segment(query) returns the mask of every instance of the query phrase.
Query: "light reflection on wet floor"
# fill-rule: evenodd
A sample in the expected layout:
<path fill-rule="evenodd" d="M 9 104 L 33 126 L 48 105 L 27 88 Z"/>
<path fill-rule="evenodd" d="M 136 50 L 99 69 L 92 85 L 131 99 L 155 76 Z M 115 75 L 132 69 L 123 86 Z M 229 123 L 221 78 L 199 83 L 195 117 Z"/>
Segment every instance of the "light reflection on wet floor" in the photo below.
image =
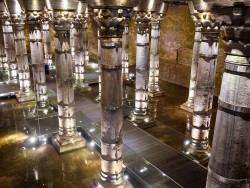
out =
<path fill-rule="evenodd" d="M 22 109 L 20 105 L 15 104 L 14 99 L 13 102 L 0 106 L 1 110 L 0 122 L 10 122 L 8 123 L 1 124 L 0 133 L 0 187 L 19 187 L 23 188 L 38 187 L 63 187 L 67 188 L 74 187 L 90 187 L 91 184 L 94 178 L 98 177 L 100 173 L 100 155 L 90 147 L 88 147 L 75 151 L 61 155 L 59 155 L 51 144 L 49 140 L 45 140 L 38 144 L 32 143 L 23 127 Z"/>

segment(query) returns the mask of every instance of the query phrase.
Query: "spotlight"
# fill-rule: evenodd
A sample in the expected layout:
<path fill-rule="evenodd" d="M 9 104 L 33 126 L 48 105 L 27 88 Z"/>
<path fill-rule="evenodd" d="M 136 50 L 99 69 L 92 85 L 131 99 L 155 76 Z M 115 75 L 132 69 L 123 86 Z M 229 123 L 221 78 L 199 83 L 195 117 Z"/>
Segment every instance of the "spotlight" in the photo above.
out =
<path fill-rule="evenodd" d="M 94 132 L 95 130 L 95 128 L 92 128 L 88 131 L 90 132 Z"/>
<path fill-rule="evenodd" d="M 190 144 L 190 142 L 191 141 L 187 140 L 184 142 L 184 146 L 185 144 L 186 146 Z"/>
<path fill-rule="evenodd" d="M 30 140 L 31 143 L 35 143 L 36 142 L 36 138 L 35 137 L 31 137 Z"/>
<path fill-rule="evenodd" d="M 91 148 L 92 147 L 96 146 L 95 145 L 95 144 L 92 140 L 90 143 Z"/>
<path fill-rule="evenodd" d="M 124 175 L 124 179 L 127 180 L 129 179 L 129 176 L 128 175 Z"/>

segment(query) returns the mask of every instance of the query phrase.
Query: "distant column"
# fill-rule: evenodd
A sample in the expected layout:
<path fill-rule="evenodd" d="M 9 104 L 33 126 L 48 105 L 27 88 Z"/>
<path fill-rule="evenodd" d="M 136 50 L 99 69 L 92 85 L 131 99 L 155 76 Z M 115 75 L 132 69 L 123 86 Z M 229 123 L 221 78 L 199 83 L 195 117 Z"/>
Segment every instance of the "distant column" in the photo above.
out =
<path fill-rule="evenodd" d="M 3 36 L 4 38 L 4 45 L 6 56 L 6 62 L 3 67 L 3 69 L 6 73 L 8 75 L 8 79 L 10 83 L 17 83 L 18 81 L 18 70 L 16 58 L 15 46 L 13 30 L 13 25 L 10 19 L 11 18 L 5 17 L 7 18 L 2 21 Z"/>
<path fill-rule="evenodd" d="M 218 108 L 214 133 L 213 140 L 212 151 L 208 167 L 208 172 L 206 188 L 213 188 L 217 187 L 224 188 L 234 187 L 245 188 L 249 188 L 250 167 L 250 163 L 249 159 L 250 155 L 250 87 L 250 64 L 249 60 L 250 54 L 250 32 L 248 18 L 249 20 L 250 6 L 243 6 L 227 7 L 226 11 L 223 5 L 219 8 L 217 8 L 220 18 L 224 17 L 227 25 L 223 26 L 225 35 L 224 39 L 226 59 L 225 58 L 224 72 L 221 86 L 221 90 L 218 102 Z"/>
<path fill-rule="evenodd" d="M 148 90 L 149 68 L 149 39 L 150 17 L 147 16 L 147 12 L 137 12 L 136 15 L 137 34 L 136 51 L 136 75 L 135 96 L 135 108 L 133 112 L 132 119 L 132 121 L 139 123 L 145 121 L 147 121 L 148 117 Z"/>
<path fill-rule="evenodd" d="M 126 20 L 126 24 L 125 25 L 123 34 L 122 39 L 122 77 L 123 81 L 129 80 L 129 25 L 128 20 Z"/>
<path fill-rule="evenodd" d="M 197 75 L 194 101 L 193 120 L 191 128 L 191 141 L 190 150 L 190 154 L 198 157 L 208 153 L 209 149 L 209 140 L 210 121 L 212 112 L 213 96 L 215 81 L 215 77 L 217 61 L 218 50 L 220 29 L 220 23 L 216 21 L 211 13 L 207 12 L 204 12 L 198 15 L 202 18 L 201 27 L 201 40 L 199 53 L 198 60 Z M 206 154 L 204 157 L 208 157 Z"/>
<path fill-rule="evenodd" d="M 88 29 L 89 25 L 88 27 L 89 17 L 88 8 L 86 0 L 85 0 L 81 3 L 83 3 L 83 7 L 87 7 L 84 9 L 83 16 L 84 20 L 83 21 L 83 46 L 84 62 L 84 66 L 88 66 L 89 64 L 89 44 L 88 33 Z"/>
<path fill-rule="evenodd" d="M 44 49 L 45 65 L 46 63 L 49 67 L 49 70 L 53 69 L 52 67 L 53 63 L 52 59 L 51 42 L 50 28 L 49 21 L 49 14 L 48 10 L 46 10 L 43 12 L 42 19 L 42 31 L 43 41 Z"/>
<path fill-rule="evenodd" d="M 52 108 L 50 107 L 47 92 L 47 87 L 45 71 L 44 49 L 42 43 L 42 35 L 41 20 L 41 16 L 42 12 L 27 12 L 27 22 L 29 26 L 29 37 L 30 41 L 31 59 L 33 71 L 34 93 L 35 91 L 36 99 L 36 107 L 34 112 L 35 114 L 40 113 L 47 114 L 47 113 L 52 111 Z"/>
<path fill-rule="evenodd" d="M 20 90 L 18 94 L 16 94 L 16 95 L 18 102 L 23 102 L 28 101 L 36 99 L 35 98 L 34 94 L 31 88 L 30 72 L 29 67 L 29 63 L 28 59 L 26 43 L 24 31 L 24 27 L 26 16 L 22 13 L 18 14 L 13 15 L 13 25 L 14 33 L 15 45 L 16 57 L 18 65 L 19 80 L 20 86 Z"/>
<path fill-rule="evenodd" d="M 162 18 L 162 15 L 157 15 L 151 19 L 151 30 L 150 49 L 150 58 L 149 77 L 149 87 L 148 85 L 149 96 L 154 97 L 162 96 L 163 95 L 163 91 L 160 89 L 159 84 L 159 62 L 160 58 L 159 58 L 160 38 L 160 22 Z"/>
<path fill-rule="evenodd" d="M 55 56 L 57 75 L 57 91 L 58 109 L 59 129 L 59 133 L 52 136 L 52 141 L 58 151 L 62 153 L 72 150 L 84 147 L 86 145 L 86 141 L 77 133 L 76 126 L 75 102 L 74 97 L 74 84 L 73 65 L 70 42 L 70 24 L 72 21 L 71 17 L 72 17 L 73 12 L 65 11 L 58 11 L 56 10 L 54 14 L 54 22 L 55 34 L 54 38 L 55 42 Z"/>
<path fill-rule="evenodd" d="M 92 89 L 87 85 L 86 83 L 85 85 L 85 77 L 84 73 L 85 67 L 85 53 L 87 49 L 86 46 L 86 35 L 87 29 L 86 27 L 87 23 L 87 19 L 85 14 L 87 7 L 86 3 L 79 1 L 81 4 L 80 8 L 81 7 L 78 11 L 77 9 L 77 14 L 74 18 L 73 25 L 74 42 L 75 56 L 75 79 L 76 89 L 80 91 L 84 91 Z"/>
<path fill-rule="evenodd" d="M 100 28 L 98 28 L 98 34 L 97 32 L 98 42 L 98 65 L 99 69 L 98 73 L 99 71 L 98 80 L 98 95 L 95 100 L 98 102 L 100 102 L 101 98 L 101 47 L 100 32 Z"/>
<path fill-rule="evenodd" d="M 6 55 L 6 52 L 4 40 L 4 36 L 3 32 L 2 21 L 0 21 L 1 25 L 0 32 L 0 67 L 1 71 L 4 76 L 4 81 L 8 81 L 9 79 L 9 66 Z"/>
<path fill-rule="evenodd" d="M 183 104 L 182 104 L 180 108 L 184 110 L 188 111 L 192 113 L 193 111 L 194 103 L 195 89 L 196 85 L 197 73 L 198 64 L 199 54 L 201 39 L 201 28 L 198 26 L 195 27 L 195 32 L 193 48 L 192 60 L 191 71 L 190 80 L 189 91 L 188 100 Z"/>

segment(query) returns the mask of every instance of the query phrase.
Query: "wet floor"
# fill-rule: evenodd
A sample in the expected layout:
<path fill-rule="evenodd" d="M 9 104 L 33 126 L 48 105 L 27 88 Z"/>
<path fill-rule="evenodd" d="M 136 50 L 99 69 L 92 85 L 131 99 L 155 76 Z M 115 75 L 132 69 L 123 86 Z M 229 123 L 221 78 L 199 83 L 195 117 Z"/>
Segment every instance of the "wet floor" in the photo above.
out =
<path fill-rule="evenodd" d="M 23 110 L 25 108 L 34 106 L 34 102 L 17 104 L 16 99 L 1 99 L 0 104 L 0 168 L 1 170 L 0 174 L 0 187 L 66 187 L 89 187 L 93 179 L 100 175 L 100 158 L 99 153 L 95 151 L 90 147 L 64 154 L 65 155 L 59 155 L 48 140 L 39 142 L 34 144 L 30 143 L 30 133 L 24 129 L 25 125 Z M 180 151 L 185 139 L 188 135 L 187 126 L 187 117 L 192 118 L 191 114 L 179 108 L 182 103 L 186 102 L 188 94 L 188 89 L 177 85 L 165 82 L 160 82 L 160 86 L 164 91 L 164 96 L 151 99 L 149 104 L 150 110 L 150 114 L 159 122 L 152 126 L 148 127 L 145 131 L 177 150 Z M 100 117 L 99 106 L 98 102 L 93 109 L 88 109 L 89 100 L 83 99 L 79 93 L 75 95 L 76 103 L 76 109 L 81 111 L 89 116 L 93 122 L 98 122 Z M 216 100 L 215 98 L 211 124 L 210 136 L 209 139 L 211 144 L 216 112 Z M 98 93 L 98 84 L 92 86 L 92 91 L 84 94 L 90 98 L 95 98 Z M 48 83 L 49 89 L 56 91 L 55 79 L 49 78 Z M 129 86 L 128 91 L 128 101 L 133 100 L 134 94 L 133 86 Z M 133 106 L 127 105 L 127 108 L 132 110 Z M 54 95 L 52 100 L 56 100 Z M 97 75 L 91 76 L 93 78 Z"/>

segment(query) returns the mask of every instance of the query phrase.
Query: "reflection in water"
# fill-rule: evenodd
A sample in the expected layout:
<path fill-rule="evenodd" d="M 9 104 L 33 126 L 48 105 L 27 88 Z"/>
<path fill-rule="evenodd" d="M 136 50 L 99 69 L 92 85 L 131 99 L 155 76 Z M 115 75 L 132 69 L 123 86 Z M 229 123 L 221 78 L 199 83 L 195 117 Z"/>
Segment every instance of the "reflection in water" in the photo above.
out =
<path fill-rule="evenodd" d="M 149 105 L 148 109 L 149 107 L 149 112 L 150 118 L 153 118 L 151 119 L 156 120 L 157 116 L 157 105 L 159 101 L 159 99 L 154 98 L 150 98 L 149 101 Z"/>
<path fill-rule="evenodd" d="M 197 161 L 203 165 L 207 165 L 210 155 L 210 147 L 208 144 L 208 140 L 206 145 L 204 145 L 204 141 L 201 136 L 199 136 L 197 137 L 201 139 L 195 139 L 192 135 L 192 116 L 188 115 L 187 114 L 186 121 L 187 119 L 186 128 L 186 134 L 183 143 L 183 147 L 182 152 L 189 157 L 196 161 Z M 200 132 L 195 133 L 199 135 L 205 134 L 209 134 L 208 133 Z M 196 143 L 202 143 L 203 146 L 207 146 L 205 147 L 198 147 L 201 145 Z M 210 130 L 205 130 L 208 131 Z"/>

